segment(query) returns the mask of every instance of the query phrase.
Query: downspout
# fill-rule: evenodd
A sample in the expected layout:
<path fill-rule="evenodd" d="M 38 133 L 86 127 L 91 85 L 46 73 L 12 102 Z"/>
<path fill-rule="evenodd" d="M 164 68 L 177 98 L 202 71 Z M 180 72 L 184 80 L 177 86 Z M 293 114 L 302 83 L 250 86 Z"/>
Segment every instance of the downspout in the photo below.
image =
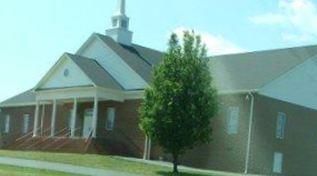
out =
<path fill-rule="evenodd" d="M 249 119 L 248 136 L 246 152 L 245 165 L 245 169 L 244 173 L 247 174 L 249 170 L 250 155 L 251 145 L 251 139 L 252 131 L 253 121 L 254 105 L 254 96 L 251 91 L 250 93 L 249 91 L 248 96 L 252 97 L 251 98 L 250 108 Z"/>

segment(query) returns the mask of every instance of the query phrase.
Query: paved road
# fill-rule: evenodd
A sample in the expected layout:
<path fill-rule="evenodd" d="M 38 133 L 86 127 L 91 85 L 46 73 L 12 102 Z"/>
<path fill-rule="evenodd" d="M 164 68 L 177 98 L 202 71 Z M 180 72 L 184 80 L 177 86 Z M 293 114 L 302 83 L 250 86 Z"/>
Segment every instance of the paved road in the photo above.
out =
<path fill-rule="evenodd" d="M 50 162 L 42 161 L 30 160 L 13 158 L 5 157 L 0 157 L 0 164 L 11 165 L 13 166 L 26 167 L 38 169 L 43 169 L 48 170 L 57 171 L 75 174 L 79 174 L 93 176 L 136 176 L 136 175 L 124 173 L 122 172 L 113 171 L 101 169 L 92 168 L 88 167 L 65 164 Z"/>

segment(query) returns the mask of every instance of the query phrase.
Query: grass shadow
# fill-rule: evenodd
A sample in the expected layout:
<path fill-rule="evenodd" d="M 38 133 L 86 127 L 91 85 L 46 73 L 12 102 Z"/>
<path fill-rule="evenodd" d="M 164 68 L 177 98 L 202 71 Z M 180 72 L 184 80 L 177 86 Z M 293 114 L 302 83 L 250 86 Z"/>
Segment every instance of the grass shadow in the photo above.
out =
<path fill-rule="evenodd" d="M 185 172 L 181 172 L 177 175 L 173 175 L 173 174 L 172 172 L 164 171 L 160 171 L 156 172 L 157 175 L 164 176 L 212 176 L 214 175 L 204 174 L 191 173 Z"/>

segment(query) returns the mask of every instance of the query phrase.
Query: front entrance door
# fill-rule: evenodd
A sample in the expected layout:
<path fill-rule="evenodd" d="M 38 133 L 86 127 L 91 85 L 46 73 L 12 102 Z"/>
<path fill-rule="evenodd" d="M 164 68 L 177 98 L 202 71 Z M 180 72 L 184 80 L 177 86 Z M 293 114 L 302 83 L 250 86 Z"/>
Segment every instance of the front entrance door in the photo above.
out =
<path fill-rule="evenodd" d="M 83 136 L 84 138 L 88 138 L 92 130 L 92 123 L 93 113 L 93 109 L 86 109 L 84 115 L 84 121 L 83 132 Z"/>
<path fill-rule="evenodd" d="M 69 132 L 70 134 L 73 127 L 73 121 L 74 123 L 73 116 L 73 109 L 70 109 L 68 113 L 68 127 L 67 125 Z"/>

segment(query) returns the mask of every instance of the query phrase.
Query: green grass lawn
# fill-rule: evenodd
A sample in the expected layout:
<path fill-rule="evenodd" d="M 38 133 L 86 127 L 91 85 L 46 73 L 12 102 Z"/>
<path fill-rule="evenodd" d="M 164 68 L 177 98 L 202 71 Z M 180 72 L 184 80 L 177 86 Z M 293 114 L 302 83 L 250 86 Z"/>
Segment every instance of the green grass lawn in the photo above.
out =
<path fill-rule="evenodd" d="M 0 165 L 0 175 L 7 176 L 72 176 L 72 174 L 65 173 L 52 171 L 46 170 L 42 170 L 27 168 L 11 166 L 4 165 Z"/>
<path fill-rule="evenodd" d="M 153 165 L 130 161 L 125 160 L 119 157 L 113 156 L 109 156 L 86 154 L 71 154 L 57 153 L 35 152 L 29 152 L 0 150 L 0 156 L 28 159 L 56 162 L 77 165 L 82 166 L 86 166 L 96 168 L 107 169 L 109 170 L 120 171 L 128 173 L 138 174 L 148 176 L 166 176 L 170 175 L 171 167 L 166 167 Z M 184 172 L 180 175 L 189 176 L 220 176 L 218 175 L 211 175 L 199 173 L 192 173 Z"/>

